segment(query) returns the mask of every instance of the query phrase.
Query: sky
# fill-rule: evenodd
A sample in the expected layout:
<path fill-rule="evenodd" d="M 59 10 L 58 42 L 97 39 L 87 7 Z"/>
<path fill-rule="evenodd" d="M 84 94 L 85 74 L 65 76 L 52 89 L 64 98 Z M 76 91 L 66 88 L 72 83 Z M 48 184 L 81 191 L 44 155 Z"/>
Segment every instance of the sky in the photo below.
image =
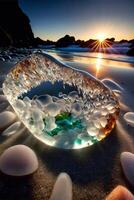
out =
<path fill-rule="evenodd" d="M 134 39 L 134 0 L 19 0 L 19 4 L 23 11 L 26 13 L 30 20 L 31 24 L 35 37 L 39 37 L 45 40 L 47 39 L 55 41 L 60 38 L 67 34 L 75 36 L 76 39 L 88 40 L 89 39 L 98 39 L 99 36 L 102 35 L 107 38 L 115 37 L 116 40 L 127 39 Z"/>

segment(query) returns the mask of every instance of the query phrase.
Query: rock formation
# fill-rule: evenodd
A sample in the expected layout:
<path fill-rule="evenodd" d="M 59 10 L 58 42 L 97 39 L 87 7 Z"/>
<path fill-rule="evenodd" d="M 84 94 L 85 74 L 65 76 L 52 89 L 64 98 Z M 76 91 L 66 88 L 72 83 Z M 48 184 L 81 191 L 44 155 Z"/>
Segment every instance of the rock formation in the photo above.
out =
<path fill-rule="evenodd" d="M 29 46 L 33 44 L 34 42 L 34 36 L 31 28 L 29 19 L 23 12 L 19 6 L 18 1 L 19 0 L 1 0 L 0 3 L 0 46 L 14 46 L 18 47 Z"/>

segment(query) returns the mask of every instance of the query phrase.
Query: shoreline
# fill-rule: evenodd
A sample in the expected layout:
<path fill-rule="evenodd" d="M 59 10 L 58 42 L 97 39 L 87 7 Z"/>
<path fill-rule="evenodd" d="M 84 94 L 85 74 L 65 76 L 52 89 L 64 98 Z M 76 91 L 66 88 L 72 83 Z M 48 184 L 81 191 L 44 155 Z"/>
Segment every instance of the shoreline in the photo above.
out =
<path fill-rule="evenodd" d="M 32 148 L 36 153 L 39 160 L 39 169 L 31 176 L 19 178 L 6 176 L 0 173 L 0 183 L 2 186 L 0 189 L 0 199 L 8 199 L 9 195 L 11 199 L 18 198 L 18 193 L 21 199 L 34 199 L 38 200 L 43 199 L 49 199 L 50 197 L 53 186 L 58 174 L 62 172 L 66 172 L 70 175 L 73 182 L 73 200 L 77 200 L 78 198 L 81 200 L 87 200 L 91 199 L 100 200 L 104 200 L 109 193 L 118 185 L 122 185 L 127 187 L 132 192 L 134 192 L 134 189 L 129 185 L 124 176 L 121 169 L 120 162 L 120 156 L 121 152 L 126 151 L 134 152 L 134 145 L 133 128 L 125 123 L 122 116 L 127 111 L 121 110 L 120 117 L 114 130 L 102 141 L 90 147 L 79 150 L 63 150 L 48 146 L 39 141 L 31 135 L 29 131 L 25 129 L 13 135 L 3 139 L 1 135 L 0 142 L 0 152 L 13 145 L 20 144 L 24 144 Z M 124 81 L 121 86 L 123 86 L 124 90 L 121 95 L 120 100 L 132 109 L 134 109 L 134 105 L 132 97 L 133 95 L 133 75 L 130 70 L 131 77 L 127 81 L 128 77 L 127 74 L 122 72 L 114 73 L 111 72 L 113 79 L 118 80 L 119 84 Z M 6 75 L 10 69 L 16 63 L 4 61 L 6 62 L 0 62 L 1 69 L 3 69 L 3 73 L 2 76 Z M 75 60 L 71 63 L 75 64 Z M 106 77 L 105 73 L 104 75 L 105 79 Z M 123 67 L 121 70 L 123 71 Z"/>

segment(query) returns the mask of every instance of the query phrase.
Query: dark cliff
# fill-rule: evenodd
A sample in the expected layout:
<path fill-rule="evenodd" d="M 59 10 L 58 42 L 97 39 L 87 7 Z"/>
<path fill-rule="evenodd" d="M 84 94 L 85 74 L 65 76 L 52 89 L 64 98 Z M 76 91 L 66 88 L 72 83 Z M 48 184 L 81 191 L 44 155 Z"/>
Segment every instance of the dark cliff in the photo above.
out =
<path fill-rule="evenodd" d="M 33 45 L 34 41 L 34 36 L 31 28 L 29 19 L 23 12 L 19 6 L 18 1 L 19 0 L 1 0 L 0 3 L 0 46 L 15 46 L 20 47 Z"/>

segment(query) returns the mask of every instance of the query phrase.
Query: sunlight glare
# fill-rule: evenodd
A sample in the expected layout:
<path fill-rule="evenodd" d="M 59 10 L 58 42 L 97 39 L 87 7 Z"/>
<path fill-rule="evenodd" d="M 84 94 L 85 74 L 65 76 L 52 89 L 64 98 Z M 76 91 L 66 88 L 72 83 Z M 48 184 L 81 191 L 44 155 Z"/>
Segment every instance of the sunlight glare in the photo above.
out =
<path fill-rule="evenodd" d="M 102 62 L 102 54 L 100 53 L 98 53 L 96 63 L 96 77 L 98 77 L 101 66 Z"/>
<path fill-rule="evenodd" d="M 103 33 L 99 33 L 97 39 L 98 37 L 99 42 L 102 43 L 105 39 L 105 34 Z"/>

